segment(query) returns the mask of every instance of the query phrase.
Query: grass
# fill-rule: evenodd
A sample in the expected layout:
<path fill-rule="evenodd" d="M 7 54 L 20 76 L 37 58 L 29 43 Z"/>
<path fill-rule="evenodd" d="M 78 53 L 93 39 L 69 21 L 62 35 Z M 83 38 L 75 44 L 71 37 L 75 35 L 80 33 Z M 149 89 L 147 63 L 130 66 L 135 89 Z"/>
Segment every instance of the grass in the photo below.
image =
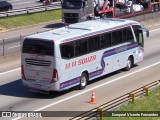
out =
<path fill-rule="evenodd" d="M 57 10 L 49 11 L 44 12 L 36 13 L 34 13 L 27 15 L 13 16 L 4 18 L 0 18 L 0 28 L 10 29 L 15 28 L 26 26 L 31 25 L 38 24 L 40 23 L 52 21 L 61 19 L 61 15 L 62 15 L 61 9 Z"/>
<path fill-rule="evenodd" d="M 148 111 L 159 111 L 159 115 L 160 113 L 160 87 L 156 89 L 154 89 L 154 90 L 150 92 L 149 96 L 142 96 L 141 98 L 137 98 L 137 99 L 134 103 L 130 102 L 128 104 L 124 105 L 123 105 L 118 109 L 116 110 L 121 112 L 126 111 L 143 111 L 141 112 Z M 160 120 L 160 117 L 105 117 L 105 120 Z"/>

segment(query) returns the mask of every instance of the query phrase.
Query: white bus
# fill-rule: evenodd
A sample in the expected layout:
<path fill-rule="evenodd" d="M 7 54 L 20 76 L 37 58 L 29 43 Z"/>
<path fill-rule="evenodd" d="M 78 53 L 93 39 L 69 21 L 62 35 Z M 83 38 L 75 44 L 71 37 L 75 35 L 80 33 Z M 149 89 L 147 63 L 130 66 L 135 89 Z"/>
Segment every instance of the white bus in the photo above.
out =
<path fill-rule="evenodd" d="M 146 31 L 146 36 L 149 37 L 149 31 L 146 29 L 141 27 L 141 25 L 137 22 L 129 20 L 117 19 L 111 19 L 102 19 L 87 21 L 79 23 L 69 25 L 69 26 L 41 33 L 28 36 L 24 39 L 22 47 L 22 77 L 23 85 L 27 86 L 34 89 L 45 91 L 60 91 L 68 89 L 75 86 L 79 86 L 80 90 L 86 87 L 88 81 L 92 80 L 99 77 L 118 70 L 124 68 L 128 70 L 135 64 L 143 60 L 144 44 L 143 31 Z"/>

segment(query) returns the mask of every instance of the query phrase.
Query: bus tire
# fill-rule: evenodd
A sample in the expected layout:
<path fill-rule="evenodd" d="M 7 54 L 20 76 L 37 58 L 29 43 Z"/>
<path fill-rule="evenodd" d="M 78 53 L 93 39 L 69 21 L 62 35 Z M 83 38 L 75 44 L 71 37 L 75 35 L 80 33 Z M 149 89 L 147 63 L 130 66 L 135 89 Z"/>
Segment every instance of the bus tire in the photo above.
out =
<path fill-rule="evenodd" d="M 82 73 L 80 81 L 79 89 L 83 89 L 87 86 L 88 78 L 87 74 L 86 73 Z"/>
<path fill-rule="evenodd" d="M 132 57 L 129 57 L 127 61 L 127 65 L 125 69 L 127 71 L 128 71 L 132 68 L 133 64 L 133 60 Z"/>

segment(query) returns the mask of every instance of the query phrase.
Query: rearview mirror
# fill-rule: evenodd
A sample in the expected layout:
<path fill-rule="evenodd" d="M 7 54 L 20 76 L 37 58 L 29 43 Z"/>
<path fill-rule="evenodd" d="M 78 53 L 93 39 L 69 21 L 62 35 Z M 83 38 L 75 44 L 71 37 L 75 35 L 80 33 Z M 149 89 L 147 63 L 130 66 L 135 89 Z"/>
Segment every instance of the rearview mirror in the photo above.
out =
<path fill-rule="evenodd" d="M 138 28 L 138 30 L 145 31 L 146 33 L 146 37 L 149 37 L 149 30 L 146 28 Z"/>

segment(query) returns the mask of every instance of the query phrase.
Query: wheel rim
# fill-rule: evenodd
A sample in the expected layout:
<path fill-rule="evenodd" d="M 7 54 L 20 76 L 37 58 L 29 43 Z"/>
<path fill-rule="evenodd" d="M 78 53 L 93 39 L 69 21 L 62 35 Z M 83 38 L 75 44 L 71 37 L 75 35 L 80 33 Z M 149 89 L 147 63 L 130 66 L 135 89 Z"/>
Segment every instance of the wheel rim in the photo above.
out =
<path fill-rule="evenodd" d="M 87 81 L 86 77 L 83 76 L 81 79 L 81 85 L 84 87 L 86 84 L 86 79 Z"/>
<path fill-rule="evenodd" d="M 131 61 L 129 60 L 128 59 L 127 64 L 128 68 L 131 68 Z"/>

